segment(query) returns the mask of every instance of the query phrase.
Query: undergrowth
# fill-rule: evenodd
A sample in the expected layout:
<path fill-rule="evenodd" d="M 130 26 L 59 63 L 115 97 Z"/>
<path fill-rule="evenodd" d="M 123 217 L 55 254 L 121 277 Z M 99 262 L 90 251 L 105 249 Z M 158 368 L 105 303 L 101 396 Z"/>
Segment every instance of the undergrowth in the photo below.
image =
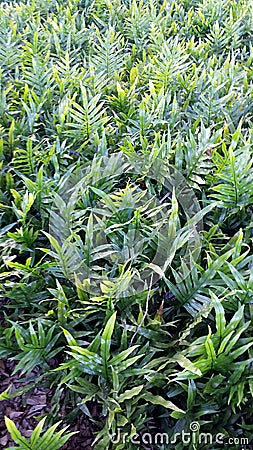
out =
<path fill-rule="evenodd" d="M 72 414 L 86 414 L 93 420 L 90 405 L 95 402 L 101 405 L 102 415 L 94 445 L 96 449 L 135 449 L 136 436 L 166 432 L 171 442 L 164 445 L 146 440 L 150 448 L 182 449 L 185 445 L 180 439 L 172 443 L 174 434 L 189 431 L 192 423 L 198 422 L 201 432 L 252 439 L 253 353 L 252 303 L 253 283 L 252 258 L 253 153 L 252 149 L 253 61 L 253 6 L 251 0 L 156 0 L 143 1 L 127 0 L 32 0 L 25 2 L 1 2 L 0 7 L 0 248 L 0 279 L 2 314 L 0 329 L 0 356 L 17 362 L 15 372 L 26 381 L 25 387 L 17 392 L 10 389 L 1 395 L 1 400 L 32 391 L 37 385 L 54 388 L 50 414 L 39 426 L 40 432 L 58 421 L 67 401 L 72 405 Z M 180 173 L 199 206 L 198 218 L 188 218 L 176 193 L 143 172 L 133 174 L 114 172 L 123 160 L 131 164 L 140 161 L 152 171 L 158 161 Z M 201 247 L 196 257 L 189 251 L 185 260 L 189 221 L 203 224 L 199 232 Z M 96 279 L 103 270 L 99 293 L 93 286 L 89 274 L 81 279 L 76 274 L 76 264 L 84 262 Z M 165 222 L 167 227 L 161 237 L 167 263 L 161 268 L 152 263 L 158 247 L 157 237 Z M 149 267 L 158 278 L 134 291 L 134 280 L 141 276 L 143 267 Z M 196 440 L 186 445 L 193 449 L 221 448 L 219 443 L 200 443 Z M 75 199 L 67 195 L 66 184 L 80 183 Z M 128 437 L 116 444 L 110 437 L 118 433 Z M 37 435 L 33 446 L 23 447 L 36 449 Z M 36 376 L 28 377 L 36 367 Z M 70 423 L 71 413 L 64 421 Z"/>

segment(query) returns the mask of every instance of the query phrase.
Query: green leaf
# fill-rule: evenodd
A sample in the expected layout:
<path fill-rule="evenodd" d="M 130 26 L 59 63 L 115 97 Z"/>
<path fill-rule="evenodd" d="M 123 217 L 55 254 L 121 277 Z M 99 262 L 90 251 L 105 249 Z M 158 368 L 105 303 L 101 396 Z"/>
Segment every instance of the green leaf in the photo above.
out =
<path fill-rule="evenodd" d="M 170 361 L 174 361 L 177 362 L 180 366 L 189 371 L 199 376 L 203 375 L 202 374 L 201 370 L 197 367 L 187 358 L 181 354 L 176 354 L 174 358 Z"/>
<path fill-rule="evenodd" d="M 110 365 L 114 366 L 118 365 L 128 358 L 128 357 L 132 352 L 138 348 L 139 348 L 139 345 L 135 345 L 131 347 L 125 350 L 124 350 L 117 355 L 113 357 L 110 361 Z"/>
<path fill-rule="evenodd" d="M 7 417 L 5 417 L 5 424 L 7 429 L 10 434 L 12 439 L 16 444 L 20 444 L 24 449 L 28 449 L 30 450 L 30 447 L 28 443 L 24 437 L 21 434 L 17 428 L 15 424 L 12 420 Z"/>
<path fill-rule="evenodd" d="M 12 385 L 9 385 L 7 389 L 4 391 L 0 393 L 0 401 L 9 400 L 10 398 L 10 392 L 12 388 Z"/>
<path fill-rule="evenodd" d="M 116 317 L 117 312 L 114 312 L 111 316 L 107 322 L 107 323 L 101 337 L 101 355 L 105 364 L 106 364 L 109 359 L 110 355 L 111 339 L 114 328 Z"/>
<path fill-rule="evenodd" d="M 142 395 L 142 397 L 147 401 L 155 405 L 160 405 L 166 408 L 167 409 L 171 409 L 171 410 L 185 414 L 185 411 L 184 411 L 171 402 L 158 395 L 154 395 L 148 392 Z"/>
<path fill-rule="evenodd" d="M 67 341 L 70 346 L 78 346 L 77 342 L 73 337 L 69 331 L 63 328 L 62 328 L 65 338 L 66 336 Z"/>
<path fill-rule="evenodd" d="M 211 338 L 212 333 L 210 327 L 209 328 L 209 332 L 207 337 L 206 338 L 205 343 L 205 347 L 208 359 L 212 365 L 216 358 L 216 354 L 214 346 L 212 341 Z"/>
<path fill-rule="evenodd" d="M 34 447 L 38 440 L 40 436 L 45 423 L 46 417 L 44 417 L 38 424 L 32 433 L 32 434 L 30 438 L 30 443 L 32 447 Z"/>
<path fill-rule="evenodd" d="M 215 310 L 216 324 L 217 333 L 220 338 L 224 336 L 225 330 L 226 325 L 225 312 L 220 300 L 218 298 L 214 293 L 210 292 L 211 298 L 214 305 Z"/>
<path fill-rule="evenodd" d="M 123 403 L 125 401 L 131 399 L 136 396 L 140 394 L 140 393 L 143 389 L 144 385 L 139 385 L 141 386 L 137 386 L 129 390 L 127 390 L 122 394 L 118 396 L 117 400 L 119 403 Z"/>

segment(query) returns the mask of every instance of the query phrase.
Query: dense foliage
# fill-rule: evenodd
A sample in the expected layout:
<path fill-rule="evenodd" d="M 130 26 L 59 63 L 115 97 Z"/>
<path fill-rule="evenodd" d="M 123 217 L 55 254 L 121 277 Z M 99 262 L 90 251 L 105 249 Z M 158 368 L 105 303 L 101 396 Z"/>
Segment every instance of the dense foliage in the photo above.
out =
<path fill-rule="evenodd" d="M 0 227 L 0 283 L 3 314 L 0 327 L 0 357 L 17 361 L 15 372 L 27 380 L 24 390 L 31 392 L 38 385 L 49 386 L 55 391 L 46 424 L 58 423 L 58 415 L 69 401 L 72 405 L 71 421 L 78 414 L 91 415 L 92 401 L 102 406 L 102 417 L 95 448 L 136 449 L 130 438 L 136 433 L 163 431 L 172 437 L 196 420 L 203 431 L 252 439 L 253 356 L 252 343 L 253 324 L 252 219 L 253 191 L 252 109 L 253 101 L 253 6 L 251 0 L 142 0 L 31 0 L 26 2 L 1 2 L 0 7 Z M 188 265 L 182 262 L 187 246 L 187 218 L 176 195 L 143 173 L 113 178 L 112 156 L 132 161 L 144 161 L 150 169 L 159 159 L 181 173 L 200 205 L 198 220 L 203 220 L 202 245 L 197 258 L 188 253 Z M 107 278 L 98 294 L 87 287 L 88 279 L 70 280 L 77 254 L 90 267 L 102 267 Z M 165 220 L 170 234 L 168 248 L 170 263 L 161 269 L 151 265 L 157 246 L 157 234 Z M 131 282 L 147 263 L 160 278 L 139 292 L 129 291 Z M 74 180 L 85 179 L 74 205 L 66 196 L 64 187 L 73 174 Z M 112 444 L 109 437 L 119 429 L 129 436 L 124 444 Z M 140 200 L 146 193 L 159 199 L 159 204 Z M 142 246 L 128 238 L 137 229 Z M 1 399 L 21 394 L 8 389 Z M 187 444 L 187 448 L 212 448 L 195 443 Z M 101 228 L 106 236 L 106 242 L 96 239 Z M 179 439 L 177 444 L 168 444 L 166 448 L 184 448 Z M 221 447 L 213 442 L 212 449 Z M 37 374 L 29 379 L 32 370 Z"/>

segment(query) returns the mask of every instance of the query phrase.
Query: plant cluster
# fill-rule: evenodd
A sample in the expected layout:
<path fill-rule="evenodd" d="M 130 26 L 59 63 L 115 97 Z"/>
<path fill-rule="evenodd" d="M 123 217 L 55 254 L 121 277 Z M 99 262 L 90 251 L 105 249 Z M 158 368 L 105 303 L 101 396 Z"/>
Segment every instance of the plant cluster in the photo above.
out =
<path fill-rule="evenodd" d="M 6 425 L 19 449 L 60 448 L 73 434 L 55 431 L 60 413 L 70 401 L 73 412 L 65 417 L 67 423 L 79 414 L 87 414 L 92 421 L 92 403 L 102 406 L 100 429 L 95 438 L 94 449 L 135 449 L 131 439 L 135 434 L 165 432 L 172 437 L 197 419 L 203 431 L 252 439 L 253 356 L 252 257 L 253 155 L 253 9 L 251 0 L 28 0 L 0 2 L 0 289 L 2 312 L 0 327 L 0 357 L 16 361 L 15 372 L 25 377 L 28 394 L 38 385 L 49 386 L 55 391 L 47 419 L 40 422 L 27 442 L 7 417 Z M 152 169 L 159 160 L 181 174 L 200 205 L 197 217 L 185 214 L 175 189 L 170 191 L 144 173 L 114 175 L 115 165 L 123 161 L 145 161 L 145 167 Z M 202 247 L 195 258 L 191 247 L 185 260 L 190 225 L 200 223 Z M 147 282 L 142 290 L 133 290 L 134 282 L 147 266 L 159 277 L 153 284 Z M 166 262 L 162 268 L 152 263 L 158 247 L 158 236 L 161 229 Z M 94 290 L 89 273 L 82 277 L 78 273 L 80 261 L 98 278 L 104 272 L 99 291 Z M 128 436 L 125 443 L 113 444 L 110 437 L 119 429 Z M 10 389 L 1 394 L 1 400 L 22 394 Z M 183 442 L 165 446 L 182 450 Z M 191 449 L 211 448 L 194 442 Z M 80 190 L 72 189 L 83 179 Z M 28 377 L 34 369 L 37 376 Z"/>

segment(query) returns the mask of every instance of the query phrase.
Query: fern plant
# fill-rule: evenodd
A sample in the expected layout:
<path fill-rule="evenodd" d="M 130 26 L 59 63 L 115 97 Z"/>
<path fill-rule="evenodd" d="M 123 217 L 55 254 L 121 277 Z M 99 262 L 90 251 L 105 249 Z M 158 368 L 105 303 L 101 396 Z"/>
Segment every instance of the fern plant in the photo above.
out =
<path fill-rule="evenodd" d="M 252 205 L 252 191 L 253 181 L 251 172 L 252 162 L 252 157 L 249 149 L 244 147 L 235 152 L 230 148 L 227 155 L 228 165 L 224 168 L 224 172 L 219 174 L 220 183 L 212 188 L 213 192 L 212 197 L 221 201 L 221 206 L 233 210 L 234 213 L 242 208 Z"/>
<path fill-rule="evenodd" d="M 139 2 L 126 0 L 37 0 L 14 2 L 0 2 L 0 108 L 0 357 L 12 360 L 14 384 L 20 371 L 27 378 L 31 369 L 36 375 L 32 383 L 28 379 L 15 393 L 5 389 L 0 398 L 7 401 L 14 396 L 28 396 L 39 383 L 54 390 L 48 415 L 48 424 L 59 414 L 73 423 L 78 415 L 85 414 L 100 429 L 94 435 L 94 447 L 110 450 L 113 446 L 110 437 L 120 429 L 129 436 L 117 446 L 125 450 L 137 448 L 130 440 L 136 435 L 165 430 L 170 437 L 196 420 L 207 433 L 252 438 L 252 171 L 252 6 L 250 0 L 144 0 Z M 56 430 L 47 439 L 36 431 L 34 446 L 40 448 L 58 446 Z M 31 441 L 18 435 L 19 446 L 32 446 Z M 191 442 L 195 446 L 204 450 L 209 446 Z M 85 446 L 80 432 L 79 447 Z M 177 450 L 185 445 L 181 442 L 176 442 Z M 181 181 L 187 188 L 181 191 Z"/>
<path fill-rule="evenodd" d="M 109 27 L 106 33 L 102 38 L 98 33 L 97 40 L 91 60 L 92 65 L 96 73 L 99 73 L 100 76 L 105 77 L 107 88 L 109 87 L 113 79 L 115 83 L 115 76 L 118 77 L 124 66 L 124 59 L 126 55 L 123 56 L 123 48 L 124 42 L 120 34 L 117 34 L 113 28 Z"/>
<path fill-rule="evenodd" d="M 48 324 L 49 328 L 47 333 L 45 333 L 46 324 L 38 321 L 37 325 L 38 329 L 36 332 L 31 321 L 29 324 L 29 328 L 27 329 L 15 323 L 12 323 L 13 329 L 14 330 L 17 344 L 20 350 L 12 359 L 19 361 L 15 368 L 14 373 L 20 370 L 23 373 L 31 372 L 33 368 L 40 365 L 45 368 L 49 369 L 48 361 L 62 350 L 58 347 L 54 348 L 56 343 L 59 338 L 59 333 L 54 335 L 55 327 L 56 326 Z"/>
<path fill-rule="evenodd" d="M 80 105 L 76 102 L 72 100 L 72 107 L 70 111 L 70 116 L 73 120 L 67 123 L 67 127 L 69 128 L 65 133 L 69 136 L 73 138 L 77 143 L 81 144 L 81 148 L 93 139 L 93 134 L 96 130 L 101 132 L 102 128 L 108 121 L 108 117 L 106 117 L 106 112 L 104 107 L 103 109 L 103 102 L 100 102 L 100 96 L 98 93 L 94 98 L 89 98 L 88 94 L 85 88 L 81 86 L 82 98 L 82 105 Z"/>
<path fill-rule="evenodd" d="M 61 422 L 58 422 L 52 426 L 41 435 L 45 422 L 46 418 L 43 418 L 38 424 L 32 433 L 31 437 L 28 439 L 21 435 L 15 424 L 12 420 L 5 416 L 5 423 L 13 441 L 18 445 L 14 447 L 8 447 L 8 450 L 15 450 L 13 449 L 25 450 L 29 449 L 34 450 L 41 450 L 58 449 L 62 448 L 65 443 L 77 432 L 66 433 L 68 426 L 59 431 L 55 432 L 57 428 Z"/>

